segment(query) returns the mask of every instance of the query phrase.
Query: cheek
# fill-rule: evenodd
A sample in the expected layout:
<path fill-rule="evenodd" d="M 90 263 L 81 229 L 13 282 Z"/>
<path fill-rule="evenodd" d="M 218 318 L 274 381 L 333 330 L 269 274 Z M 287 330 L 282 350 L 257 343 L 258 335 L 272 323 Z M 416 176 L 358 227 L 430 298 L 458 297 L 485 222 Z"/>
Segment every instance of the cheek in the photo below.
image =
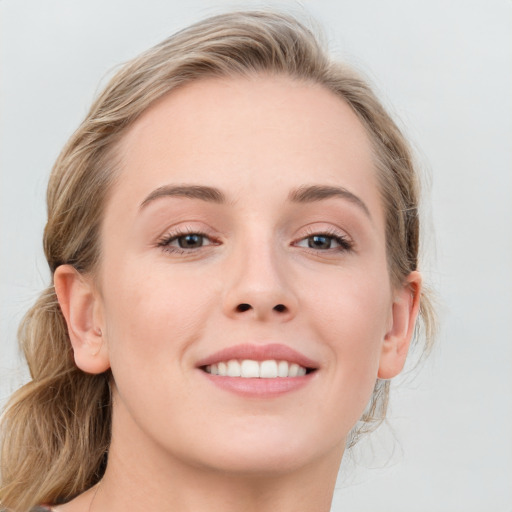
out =
<path fill-rule="evenodd" d="M 305 282 L 305 288 L 311 291 L 307 294 L 307 303 L 305 309 L 312 311 L 310 317 L 317 320 L 318 328 L 324 329 L 326 334 L 338 349 L 342 346 L 355 351 L 366 349 L 373 345 L 380 343 L 388 329 L 392 302 L 392 294 L 387 271 L 380 264 L 373 267 L 366 266 L 359 269 L 341 270 L 323 275 L 319 273 L 311 277 L 309 284 Z"/>
<path fill-rule="evenodd" d="M 151 271 L 144 265 L 130 265 L 126 263 L 123 268 L 112 269 L 107 275 L 105 301 L 105 313 L 111 361 L 114 372 L 117 367 L 135 367 L 143 371 L 146 365 L 149 373 L 154 373 L 159 366 L 166 367 L 180 361 L 180 357 L 186 349 L 201 333 L 210 310 L 207 295 L 201 292 L 203 289 L 200 282 L 192 282 L 179 275 L 170 275 L 166 269 L 155 269 L 154 264 Z"/>
<path fill-rule="evenodd" d="M 331 375 L 332 386 L 327 390 L 326 402 L 339 404 L 339 411 L 353 411 L 352 418 L 337 418 L 336 421 L 357 421 L 370 397 L 376 381 L 382 344 L 389 327 L 392 299 L 391 289 L 387 273 L 376 269 L 363 272 L 340 272 L 336 279 L 326 279 L 322 283 L 316 278 L 316 287 L 310 287 L 314 292 L 309 295 L 307 307 L 311 312 L 309 318 L 315 330 L 328 348 L 325 364 Z"/>
<path fill-rule="evenodd" d="M 190 364 L 190 349 L 202 336 L 211 313 L 212 300 L 205 293 L 200 281 L 196 282 L 179 275 L 170 275 L 168 267 L 158 268 L 153 264 L 150 272 L 145 265 L 130 265 L 126 262 L 123 268 L 111 269 L 105 282 L 105 317 L 107 321 L 107 335 L 110 363 L 119 401 L 117 408 L 118 414 L 129 414 L 124 419 L 133 418 L 142 429 L 149 428 L 144 418 L 159 418 L 162 411 L 180 410 L 181 402 L 187 402 L 193 386 L 190 381 L 191 375 L 187 369 Z"/>

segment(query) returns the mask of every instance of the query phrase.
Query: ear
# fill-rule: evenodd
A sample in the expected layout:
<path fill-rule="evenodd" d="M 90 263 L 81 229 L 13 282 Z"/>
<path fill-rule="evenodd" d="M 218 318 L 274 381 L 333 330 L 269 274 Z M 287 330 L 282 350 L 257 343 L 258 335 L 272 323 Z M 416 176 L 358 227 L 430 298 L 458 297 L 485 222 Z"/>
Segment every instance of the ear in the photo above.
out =
<path fill-rule="evenodd" d="M 57 268 L 54 274 L 54 284 L 59 303 L 67 324 L 69 335 L 74 353 L 75 364 L 86 373 L 98 374 L 107 370 L 110 366 L 107 347 L 103 335 L 105 328 L 103 324 L 102 305 L 98 292 L 94 288 L 91 277 L 82 275 L 72 265 L 62 265 Z"/>
<path fill-rule="evenodd" d="M 420 272 L 414 271 L 409 274 L 403 284 L 396 289 L 392 306 L 391 317 L 391 324 L 389 329 L 385 336 L 382 347 L 379 365 L 378 377 L 382 379 L 391 379 L 400 373 L 404 366 L 419 310 L 422 282 L 422 278 Z"/>

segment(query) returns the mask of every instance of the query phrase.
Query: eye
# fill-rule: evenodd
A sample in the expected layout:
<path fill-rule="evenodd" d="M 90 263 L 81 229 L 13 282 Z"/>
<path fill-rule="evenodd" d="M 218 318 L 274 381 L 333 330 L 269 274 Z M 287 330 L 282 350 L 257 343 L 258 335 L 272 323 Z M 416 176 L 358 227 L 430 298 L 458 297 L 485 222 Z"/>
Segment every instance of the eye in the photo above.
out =
<path fill-rule="evenodd" d="M 188 232 L 186 233 L 172 233 L 168 234 L 158 242 L 158 246 L 169 252 L 183 252 L 196 250 L 206 246 L 214 244 L 214 243 L 206 234 L 193 232 Z"/>
<path fill-rule="evenodd" d="M 304 238 L 295 243 L 296 246 L 303 247 L 320 251 L 335 250 L 343 251 L 352 249 L 352 243 L 344 236 L 337 234 L 316 233 Z"/>
<path fill-rule="evenodd" d="M 205 244 L 206 237 L 204 235 L 197 233 L 191 233 L 184 235 L 180 236 L 174 239 L 172 242 L 176 242 L 179 247 L 185 249 L 195 249 L 201 247 Z"/>

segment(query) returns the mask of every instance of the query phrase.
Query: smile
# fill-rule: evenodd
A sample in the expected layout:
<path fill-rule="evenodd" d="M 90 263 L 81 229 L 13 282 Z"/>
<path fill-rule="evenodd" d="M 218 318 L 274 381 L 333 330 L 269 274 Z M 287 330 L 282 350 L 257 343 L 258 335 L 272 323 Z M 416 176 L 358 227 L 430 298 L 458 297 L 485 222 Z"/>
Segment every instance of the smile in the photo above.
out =
<path fill-rule="evenodd" d="M 308 373 L 308 369 L 295 363 L 282 360 L 269 360 L 259 361 L 248 359 L 240 361 L 236 360 L 222 361 L 216 364 L 208 365 L 204 367 L 204 371 L 212 375 L 217 375 L 223 377 L 262 378 L 261 379 L 296 377 L 304 376 Z"/>
<path fill-rule="evenodd" d="M 272 344 L 244 344 L 228 347 L 209 355 L 197 362 L 196 367 L 207 380 L 216 387 L 245 398 L 269 399 L 300 390 L 314 381 L 320 367 L 318 363 L 292 348 L 282 344 Z"/>

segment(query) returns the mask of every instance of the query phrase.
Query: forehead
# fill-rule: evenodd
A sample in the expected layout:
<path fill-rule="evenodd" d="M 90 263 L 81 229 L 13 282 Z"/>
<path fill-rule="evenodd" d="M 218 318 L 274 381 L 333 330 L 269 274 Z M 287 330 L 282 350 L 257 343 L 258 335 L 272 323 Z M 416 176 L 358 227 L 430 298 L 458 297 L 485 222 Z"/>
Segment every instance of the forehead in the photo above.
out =
<path fill-rule="evenodd" d="M 211 185 L 232 191 L 234 196 L 250 191 L 252 196 L 257 196 L 260 187 L 268 194 L 304 184 L 344 185 L 379 209 L 374 165 L 370 141 L 363 126 L 348 104 L 323 86 L 280 76 L 256 76 L 251 78 L 212 78 L 192 82 L 166 95 L 148 109 L 125 134 L 119 148 L 122 170 L 118 196 L 135 203 L 156 188 L 172 182 Z"/>

